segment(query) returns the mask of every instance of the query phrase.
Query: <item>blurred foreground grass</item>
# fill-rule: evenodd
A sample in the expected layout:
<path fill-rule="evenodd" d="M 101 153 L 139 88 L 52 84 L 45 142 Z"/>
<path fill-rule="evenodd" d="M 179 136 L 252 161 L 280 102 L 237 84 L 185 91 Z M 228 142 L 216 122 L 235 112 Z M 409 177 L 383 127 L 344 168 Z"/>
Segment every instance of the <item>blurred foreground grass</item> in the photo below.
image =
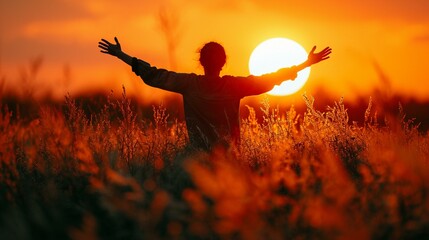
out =
<path fill-rule="evenodd" d="M 371 100 L 364 114 L 365 122 L 359 125 L 349 121 L 346 108 L 341 100 L 321 112 L 313 107 L 314 99 L 303 96 L 308 108 L 302 117 L 292 107 L 286 112 L 280 112 L 265 102 L 256 110 L 248 106 L 249 116 L 242 120 L 242 143 L 230 149 L 216 149 L 209 153 L 192 151 L 188 145 L 185 124 L 170 118 L 163 106 L 154 108 L 153 119 L 145 119 L 132 106 L 124 91 L 122 99 L 109 101 L 101 106 L 99 112 L 87 115 L 74 99 L 66 97 L 63 109 L 41 106 L 35 119 L 14 119 L 6 107 L 2 109 L 0 117 L 0 239 L 429 239 L 429 135 L 418 132 L 412 121 L 406 119 L 400 105 L 397 116 L 387 116 L 382 124 L 371 110 Z M 258 121 L 255 111 L 261 111 L 263 119 Z"/>

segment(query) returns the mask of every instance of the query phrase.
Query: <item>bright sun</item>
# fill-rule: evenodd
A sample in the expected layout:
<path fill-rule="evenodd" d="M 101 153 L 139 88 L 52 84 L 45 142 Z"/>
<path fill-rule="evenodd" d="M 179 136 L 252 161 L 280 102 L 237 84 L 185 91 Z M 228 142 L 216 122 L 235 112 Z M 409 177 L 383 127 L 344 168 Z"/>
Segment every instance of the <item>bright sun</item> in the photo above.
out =
<path fill-rule="evenodd" d="M 281 68 L 297 65 L 305 61 L 308 55 L 304 48 L 299 44 L 292 40 L 284 38 L 272 38 L 260 43 L 253 51 L 249 60 L 249 68 L 250 74 L 258 76 L 267 73 L 274 72 Z M 296 92 L 302 88 L 308 79 L 310 72 L 310 67 L 307 68 L 299 72 L 296 79 L 294 81 L 288 80 L 283 81 L 279 86 L 276 85 L 268 94 L 281 96 L 290 95 Z"/>

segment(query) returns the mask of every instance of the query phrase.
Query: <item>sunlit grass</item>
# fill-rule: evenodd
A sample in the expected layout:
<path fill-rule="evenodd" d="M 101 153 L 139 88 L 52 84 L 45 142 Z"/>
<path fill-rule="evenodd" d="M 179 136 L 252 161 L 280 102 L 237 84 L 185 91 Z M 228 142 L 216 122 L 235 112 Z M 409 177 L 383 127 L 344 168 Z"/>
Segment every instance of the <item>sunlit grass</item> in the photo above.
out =
<path fill-rule="evenodd" d="M 264 101 L 258 110 L 248 106 L 249 115 L 241 121 L 241 145 L 230 149 L 215 149 L 212 153 L 196 152 L 187 145 L 186 125 L 170 117 L 163 106 L 153 107 L 153 119 L 145 119 L 127 97 L 124 89 L 122 98 L 101 103 L 100 111 L 88 114 L 69 95 L 65 99 L 63 109 L 41 106 L 35 119 L 15 119 L 7 108 L 2 109 L 0 117 L 0 239 L 24 239 L 41 238 L 64 239 L 327 239 L 421 239 L 429 237 L 429 191 L 429 136 L 422 133 L 402 114 L 402 106 L 398 107 L 398 116 L 389 117 L 382 123 L 377 122 L 378 117 L 371 111 L 372 99 L 363 115 L 365 123 L 350 123 L 342 98 L 322 111 L 314 108 L 314 98 L 303 96 L 308 110 L 300 116 L 293 107 L 284 112 Z M 262 119 L 257 119 L 257 113 L 261 113 Z"/>

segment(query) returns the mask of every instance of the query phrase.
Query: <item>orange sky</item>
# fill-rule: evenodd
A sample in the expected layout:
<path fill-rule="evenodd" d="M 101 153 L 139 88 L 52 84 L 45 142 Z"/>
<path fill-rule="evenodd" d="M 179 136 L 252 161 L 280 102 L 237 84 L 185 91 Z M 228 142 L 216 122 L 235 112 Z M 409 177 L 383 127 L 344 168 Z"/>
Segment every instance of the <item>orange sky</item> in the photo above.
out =
<path fill-rule="evenodd" d="M 384 74 L 390 80 L 392 92 L 429 100 L 429 13 L 429 0 L 404 1 L 400 0 L 370 0 L 348 1 L 333 0 L 321 1 L 247 0 L 220 0 L 216 1 L 202 0 L 151 1 L 131 0 L 90 0 L 86 1 L 64 0 L 42 0 L 34 1 L 14 0 L 0 2 L 0 77 L 5 83 L 1 90 L 31 88 L 40 93 L 53 88 L 60 99 L 67 91 L 72 93 L 93 88 L 120 91 L 122 83 L 131 91 L 135 89 L 145 99 L 156 98 L 162 92 L 147 87 L 131 72 L 130 68 L 114 58 L 98 53 L 97 43 L 101 37 L 112 39 L 116 35 L 121 42 L 124 51 L 141 58 L 159 67 L 171 68 L 166 39 L 160 26 L 160 12 L 164 12 L 174 25 L 172 33 L 177 41 L 173 60 L 177 63 L 174 71 L 203 73 L 198 64 L 198 48 L 208 41 L 217 41 L 224 45 L 228 56 L 228 62 L 222 73 L 233 75 L 248 75 L 248 60 L 252 51 L 260 42 L 273 37 L 285 37 L 295 40 L 308 50 L 315 44 L 321 48 L 330 45 L 333 49 L 332 59 L 314 66 L 305 90 L 310 91 L 321 84 L 339 96 L 351 98 L 357 94 L 363 94 L 380 85 L 379 74 Z M 42 65 L 35 79 L 25 77 L 31 60 L 42 57 Z"/>

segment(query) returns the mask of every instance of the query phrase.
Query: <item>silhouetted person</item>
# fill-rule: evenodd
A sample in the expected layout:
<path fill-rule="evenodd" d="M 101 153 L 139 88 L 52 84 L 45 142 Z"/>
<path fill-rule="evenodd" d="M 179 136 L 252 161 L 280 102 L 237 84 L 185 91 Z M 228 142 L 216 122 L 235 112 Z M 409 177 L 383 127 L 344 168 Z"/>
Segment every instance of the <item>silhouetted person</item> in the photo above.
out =
<path fill-rule="evenodd" d="M 200 52 L 200 62 L 204 69 L 205 75 L 199 75 L 192 73 L 179 73 L 157 68 L 142 60 L 130 56 L 121 50 L 121 46 L 115 36 L 115 45 L 104 39 L 99 42 L 101 52 L 115 56 L 131 66 L 134 73 L 142 78 L 145 83 L 151 86 L 182 94 L 183 98 L 185 116 L 189 139 L 193 147 L 208 150 L 216 144 L 232 142 L 238 142 L 240 137 L 239 112 L 240 101 L 243 97 L 265 93 L 285 80 L 296 78 L 298 72 L 303 69 L 328 58 L 332 48 L 327 47 L 318 53 L 314 53 L 316 46 L 311 50 L 306 61 L 299 65 L 281 69 L 276 72 L 258 76 L 237 77 L 233 76 L 219 76 L 226 61 L 226 55 L 223 47 L 215 42 L 210 42 L 204 45 Z"/>

